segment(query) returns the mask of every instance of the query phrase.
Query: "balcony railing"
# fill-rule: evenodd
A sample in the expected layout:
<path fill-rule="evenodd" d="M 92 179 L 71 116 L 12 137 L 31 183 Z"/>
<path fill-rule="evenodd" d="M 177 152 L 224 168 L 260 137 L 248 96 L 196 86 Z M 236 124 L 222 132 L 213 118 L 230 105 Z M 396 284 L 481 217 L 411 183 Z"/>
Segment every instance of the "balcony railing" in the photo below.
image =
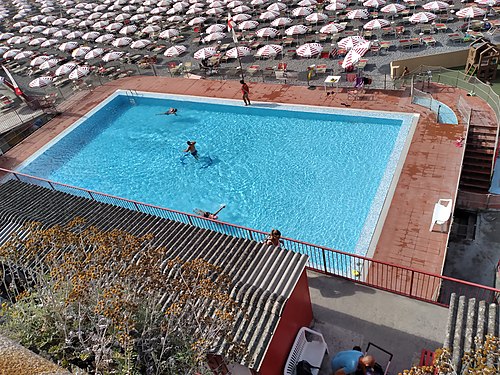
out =
<path fill-rule="evenodd" d="M 498 303 L 500 295 L 500 289 L 480 285 L 452 278 L 381 261 L 320 246 L 289 238 L 283 238 L 283 248 L 305 254 L 309 256 L 308 268 L 321 273 L 340 277 L 383 290 L 416 299 L 440 305 L 447 306 L 452 292 L 492 303 Z M 260 242 L 266 239 L 267 233 L 237 225 L 218 221 L 191 214 L 118 197 L 107 194 L 68 185 L 0 168 L 0 175 L 4 180 L 13 179 L 82 197 L 86 197 L 94 201 L 110 204 L 172 220 L 237 237 Z"/>

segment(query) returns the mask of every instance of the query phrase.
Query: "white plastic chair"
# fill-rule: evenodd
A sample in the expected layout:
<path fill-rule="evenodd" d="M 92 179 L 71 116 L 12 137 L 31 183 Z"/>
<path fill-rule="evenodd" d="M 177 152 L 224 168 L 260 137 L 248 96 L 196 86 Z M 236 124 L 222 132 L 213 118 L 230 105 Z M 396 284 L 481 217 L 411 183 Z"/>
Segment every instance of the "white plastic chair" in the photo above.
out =
<path fill-rule="evenodd" d="M 441 230 L 443 233 L 443 225 L 450 219 L 452 210 L 452 199 L 439 199 L 438 203 L 435 204 L 430 229 L 432 233 L 435 224 L 441 225 Z"/>
<path fill-rule="evenodd" d="M 302 360 L 306 360 L 313 366 L 318 368 L 312 368 L 311 370 L 314 375 L 317 375 L 321 366 L 325 352 L 328 353 L 327 345 L 322 334 L 303 326 L 298 332 L 284 368 L 284 375 L 291 375 L 295 374 L 296 364 Z"/>

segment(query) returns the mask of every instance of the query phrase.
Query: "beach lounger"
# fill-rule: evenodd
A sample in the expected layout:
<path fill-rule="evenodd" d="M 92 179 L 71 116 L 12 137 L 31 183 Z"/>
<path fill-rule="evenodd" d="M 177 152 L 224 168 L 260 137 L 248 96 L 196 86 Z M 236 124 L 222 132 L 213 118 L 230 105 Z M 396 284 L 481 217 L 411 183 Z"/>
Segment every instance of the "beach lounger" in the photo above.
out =
<path fill-rule="evenodd" d="M 432 232 L 435 224 L 441 225 L 441 232 L 443 232 L 443 225 L 450 219 L 452 211 L 452 199 L 439 199 L 437 203 L 435 204 L 434 208 L 430 228 L 431 233 Z"/>

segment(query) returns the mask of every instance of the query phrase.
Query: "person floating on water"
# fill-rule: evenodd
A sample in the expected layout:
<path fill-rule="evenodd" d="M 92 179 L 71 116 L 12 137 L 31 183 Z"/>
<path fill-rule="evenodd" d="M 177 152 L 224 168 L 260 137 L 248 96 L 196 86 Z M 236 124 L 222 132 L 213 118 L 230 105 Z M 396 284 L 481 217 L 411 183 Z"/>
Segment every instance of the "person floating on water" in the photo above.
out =
<path fill-rule="evenodd" d="M 224 204 L 222 204 L 218 210 L 213 213 L 199 209 L 195 209 L 194 211 L 197 215 L 214 220 L 217 220 L 218 218 L 218 213 L 219 213 L 227 206 Z"/>
<path fill-rule="evenodd" d="M 172 107 L 171 109 L 170 107 L 168 111 L 163 113 L 163 114 L 167 115 L 171 115 L 172 114 L 177 116 L 177 109 Z"/>
<path fill-rule="evenodd" d="M 196 142 L 194 141 L 187 141 L 187 143 L 188 147 L 184 150 L 185 153 L 189 152 L 197 161 L 199 158 L 198 151 L 197 151 L 195 146 Z"/>

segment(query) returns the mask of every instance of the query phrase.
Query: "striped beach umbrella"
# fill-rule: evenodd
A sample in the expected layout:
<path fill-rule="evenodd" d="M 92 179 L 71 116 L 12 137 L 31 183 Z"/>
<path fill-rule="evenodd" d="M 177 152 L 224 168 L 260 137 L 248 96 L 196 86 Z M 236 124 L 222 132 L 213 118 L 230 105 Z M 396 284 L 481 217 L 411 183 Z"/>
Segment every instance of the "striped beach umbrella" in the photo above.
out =
<path fill-rule="evenodd" d="M 75 69 L 71 71 L 69 75 L 69 79 L 74 80 L 76 80 L 88 75 L 90 72 L 90 67 L 86 65 L 82 66 L 79 66 Z"/>
<path fill-rule="evenodd" d="M 265 11 L 267 12 L 263 12 L 259 17 L 260 20 L 264 20 L 271 21 L 277 18 L 279 14 L 278 12 L 270 11 Z"/>
<path fill-rule="evenodd" d="M 41 43 L 40 47 L 41 47 L 45 48 L 50 47 L 58 43 L 60 41 L 57 39 L 47 39 L 47 40 Z"/>
<path fill-rule="evenodd" d="M 240 46 L 232 48 L 226 52 L 226 56 L 229 58 L 236 58 L 250 55 L 252 51 L 249 47 L 243 46 Z"/>
<path fill-rule="evenodd" d="M 79 47 L 72 51 L 71 55 L 75 58 L 81 57 L 87 54 L 87 53 L 93 48 L 84 46 L 85 47 Z"/>
<path fill-rule="evenodd" d="M 277 29 L 268 27 L 264 27 L 266 28 L 262 28 L 256 31 L 256 35 L 259 37 L 274 38 L 279 32 Z"/>
<path fill-rule="evenodd" d="M 87 53 L 84 57 L 85 60 L 93 59 L 98 57 L 102 55 L 104 53 L 104 49 L 102 48 L 95 48 Z"/>
<path fill-rule="evenodd" d="M 162 31 L 159 35 L 160 38 L 165 39 L 169 39 L 178 35 L 179 35 L 179 31 L 175 29 L 169 29 Z"/>
<path fill-rule="evenodd" d="M 495 5 L 500 4 L 500 0 L 475 0 L 474 2 L 481 5 L 484 5 L 492 7 L 497 6 Z"/>
<path fill-rule="evenodd" d="M 473 18 L 477 17 L 482 16 L 486 13 L 486 11 L 480 8 L 473 6 L 469 7 L 463 8 L 456 12 L 457 17 L 462 18 Z"/>
<path fill-rule="evenodd" d="M 134 15 L 130 18 L 131 23 L 132 22 L 138 22 L 142 20 L 147 18 L 148 17 L 144 14 L 136 14 Z"/>
<path fill-rule="evenodd" d="M 47 38 L 41 37 L 31 40 L 28 44 L 31 46 L 36 46 L 40 45 L 47 40 Z"/>
<path fill-rule="evenodd" d="M 213 24 L 215 25 L 211 25 L 205 29 L 205 32 L 209 34 L 216 32 L 220 32 L 226 29 L 227 27 L 227 25 L 219 24 Z"/>
<path fill-rule="evenodd" d="M 43 56 L 38 56 L 31 60 L 30 65 L 31 66 L 33 67 L 41 65 L 44 62 L 50 59 L 51 58 L 50 56 L 42 55 Z M 3 57 L 5 58 L 5 54 Z"/>
<path fill-rule="evenodd" d="M 292 10 L 292 15 L 295 17 L 304 17 L 311 14 L 313 12 L 311 8 L 303 7 L 299 7 Z"/>
<path fill-rule="evenodd" d="M 244 21 L 239 24 L 238 27 L 239 30 L 250 30 L 256 28 L 259 24 L 259 22 L 250 20 L 248 21 Z"/>
<path fill-rule="evenodd" d="M 71 51 L 77 48 L 80 45 L 76 42 L 67 42 L 63 43 L 57 48 L 61 51 Z"/>
<path fill-rule="evenodd" d="M 407 8 L 404 5 L 400 4 L 389 4 L 387 5 L 386 5 L 380 9 L 381 12 L 391 14 L 395 14 L 402 11 L 403 10 Z"/>
<path fill-rule="evenodd" d="M 88 32 L 82 35 L 82 39 L 88 41 L 93 41 L 97 39 L 100 35 L 100 33 L 95 31 L 91 31 L 93 32 Z"/>
<path fill-rule="evenodd" d="M 248 14 L 244 13 L 239 13 L 241 14 L 236 14 L 231 17 L 232 20 L 236 22 L 241 22 L 249 20 L 253 17 L 252 16 Z"/>
<path fill-rule="evenodd" d="M 302 45 L 297 48 L 296 52 L 298 56 L 303 57 L 309 58 L 315 56 L 319 54 L 323 51 L 323 48 L 321 44 L 317 43 L 307 43 Z"/>
<path fill-rule="evenodd" d="M 47 86 L 52 83 L 53 79 L 52 77 L 48 76 L 42 76 L 40 77 L 35 79 L 30 82 L 29 85 L 30 88 L 41 88 Z"/>
<path fill-rule="evenodd" d="M 209 34 L 205 37 L 203 39 L 204 42 L 210 42 L 224 39 L 226 37 L 226 33 L 222 32 L 216 32 Z"/>
<path fill-rule="evenodd" d="M 15 55 L 14 60 L 21 60 L 29 58 L 34 55 L 34 52 L 32 51 L 23 51 Z"/>
<path fill-rule="evenodd" d="M 361 59 L 362 55 L 357 52 L 356 50 L 352 49 L 346 54 L 346 55 L 342 63 L 342 68 L 346 69 L 353 66 Z"/>
<path fill-rule="evenodd" d="M 112 46 L 116 47 L 120 47 L 127 46 L 131 44 L 133 40 L 129 37 L 121 37 L 111 42 Z"/>
<path fill-rule="evenodd" d="M 293 22 L 292 19 L 291 19 L 287 17 L 279 17 L 271 22 L 271 26 L 276 27 L 283 27 L 288 25 L 292 23 Z"/>
<path fill-rule="evenodd" d="M 210 15 L 219 15 L 223 13 L 225 13 L 224 12 L 223 8 L 211 8 L 206 11 L 205 14 Z"/>
<path fill-rule="evenodd" d="M 149 25 L 147 26 L 141 30 L 141 33 L 146 34 L 152 34 L 160 30 L 160 27 L 156 25 Z"/>
<path fill-rule="evenodd" d="M 109 21 L 105 20 L 102 20 L 97 22 L 91 27 L 95 30 L 104 29 L 109 25 Z"/>
<path fill-rule="evenodd" d="M 124 52 L 118 51 L 113 51 L 105 54 L 102 58 L 103 61 L 106 62 L 114 61 L 120 59 L 124 54 Z"/>
<path fill-rule="evenodd" d="M 428 3 L 427 3 L 422 6 L 424 10 L 431 10 L 431 11 L 447 9 L 449 8 L 449 4 L 443 1 L 432 1 Z"/>
<path fill-rule="evenodd" d="M 424 23 L 432 21 L 438 17 L 434 14 L 429 12 L 420 12 L 413 14 L 408 20 L 412 23 Z"/>
<path fill-rule="evenodd" d="M 369 14 L 367 10 L 365 9 L 355 9 L 350 11 L 349 11 L 346 16 L 349 19 L 365 19 L 369 17 Z"/>
<path fill-rule="evenodd" d="M 368 0 L 364 2 L 363 1 L 363 6 L 370 8 L 378 8 L 386 4 L 386 1 L 384 0 Z"/>
<path fill-rule="evenodd" d="M 139 39 L 141 40 L 134 41 L 130 46 L 131 48 L 136 49 L 140 49 L 144 48 L 148 46 L 152 43 L 150 40 L 144 39 Z"/>
<path fill-rule="evenodd" d="M 30 32 L 31 34 L 40 33 L 44 31 L 47 27 L 42 25 L 38 25 L 38 26 L 33 27 Z"/>
<path fill-rule="evenodd" d="M 318 23 L 326 21 L 328 18 L 329 17 L 325 14 L 323 13 L 319 13 L 315 12 L 317 13 L 313 13 L 307 16 L 306 17 L 306 21 L 316 23 Z"/>
<path fill-rule="evenodd" d="M 58 64 L 59 63 L 59 59 L 53 58 L 51 58 L 40 64 L 39 69 L 43 70 L 47 70 L 52 68 Z"/>
<path fill-rule="evenodd" d="M 13 33 L 7 32 L 5 33 L 1 33 L 0 36 L 0 40 L 6 40 L 11 38 L 15 36 L 15 34 Z"/>
<path fill-rule="evenodd" d="M 109 43 L 109 42 L 114 40 L 115 38 L 113 34 L 106 34 L 99 36 L 95 41 L 95 42 L 100 43 Z"/>
<path fill-rule="evenodd" d="M 173 45 L 175 46 L 170 47 L 164 52 L 164 56 L 169 57 L 175 57 L 181 55 L 182 53 L 186 52 L 187 49 L 188 48 L 182 45 Z"/>
<path fill-rule="evenodd" d="M 201 60 L 206 59 L 216 54 L 217 52 L 217 50 L 213 47 L 206 47 L 199 50 L 194 53 L 194 58 L 198 60 Z"/>
<path fill-rule="evenodd" d="M 279 45 L 275 44 L 269 44 L 271 45 L 266 45 L 258 49 L 254 56 L 256 57 L 263 58 L 267 58 L 274 57 L 283 51 L 283 47 Z"/>
<path fill-rule="evenodd" d="M 366 40 L 360 36 L 350 36 L 342 39 L 337 43 L 338 47 L 348 50 L 352 49 L 354 47 L 362 43 L 366 42 Z"/>
<path fill-rule="evenodd" d="M 67 29 L 61 29 L 54 33 L 53 34 L 54 37 L 58 38 L 62 38 L 71 33 L 71 31 Z"/>
<path fill-rule="evenodd" d="M 310 29 L 306 26 L 302 25 L 293 25 L 285 30 L 285 34 L 290 36 L 295 35 L 299 35 L 304 34 Z"/>
<path fill-rule="evenodd" d="M 202 24 L 206 19 L 206 17 L 196 17 L 194 18 L 188 22 L 188 25 L 191 26 Z"/>
<path fill-rule="evenodd" d="M 69 40 L 80 38 L 81 38 L 83 34 L 83 32 L 77 30 L 69 33 L 64 37 Z"/>
<path fill-rule="evenodd" d="M 73 62 L 68 62 L 57 68 L 55 72 L 55 75 L 58 76 L 64 75 L 69 73 L 76 68 L 77 64 Z"/>
<path fill-rule="evenodd" d="M 327 34 L 336 34 L 344 30 L 345 30 L 345 26 L 342 25 L 337 23 L 331 23 L 324 26 L 320 29 L 320 33 Z"/>
<path fill-rule="evenodd" d="M 333 1 L 325 7 L 326 10 L 331 11 L 336 11 L 341 10 L 346 8 L 348 6 L 344 3 L 339 1 Z"/>
<path fill-rule="evenodd" d="M 152 16 L 148 19 L 147 19 L 146 23 L 149 24 L 155 24 L 159 22 L 163 19 L 163 17 L 158 15 L 153 15 L 155 16 Z"/>
<path fill-rule="evenodd" d="M 297 5 L 301 7 L 311 7 L 316 6 L 317 2 L 316 0 L 301 0 Z"/>
<path fill-rule="evenodd" d="M 366 23 L 363 27 L 366 30 L 373 30 L 380 29 L 382 28 L 390 25 L 390 21 L 383 19 L 375 19 Z"/>
<path fill-rule="evenodd" d="M 277 2 L 268 6 L 266 9 L 270 11 L 275 11 L 280 12 L 286 9 L 287 7 L 287 5 L 282 2 Z"/>
<path fill-rule="evenodd" d="M 167 18 L 168 23 L 169 22 L 180 22 L 184 21 L 184 18 L 178 15 L 174 15 Z"/>
<path fill-rule="evenodd" d="M 248 11 L 252 9 L 251 8 L 245 5 L 241 5 L 232 9 L 232 12 L 236 14 L 243 13 Z"/>
<path fill-rule="evenodd" d="M 10 58 L 14 58 L 18 53 L 23 52 L 19 49 L 12 49 L 7 51 L 1 56 L 6 59 Z"/>
<path fill-rule="evenodd" d="M 105 30 L 111 32 L 117 32 L 117 31 L 122 29 L 123 28 L 123 24 L 119 22 L 114 22 L 105 27 Z"/>

